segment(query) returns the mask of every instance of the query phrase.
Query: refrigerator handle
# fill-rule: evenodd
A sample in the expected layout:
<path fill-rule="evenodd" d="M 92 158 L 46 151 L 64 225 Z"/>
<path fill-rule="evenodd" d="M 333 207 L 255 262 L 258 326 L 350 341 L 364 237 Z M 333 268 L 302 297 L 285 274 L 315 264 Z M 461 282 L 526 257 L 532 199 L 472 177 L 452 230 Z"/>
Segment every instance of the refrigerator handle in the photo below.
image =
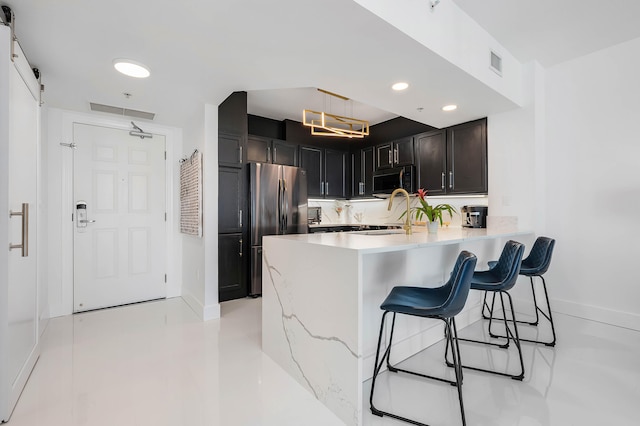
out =
<path fill-rule="evenodd" d="M 286 179 L 283 179 L 283 202 L 284 206 L 283 213 L 283 234 L 285 234 L 287 230 L 288 224 L 289 207 L 289 203 L 287 193 L 287 184 Z"/>
<path fill-rule="evenodd" d="M 283 207 L 282 200 L 283 196 L 282 191 L 282 179 L 278 179 L 278 204 L 277 202 L 278 209 L 277 214 L 278 220 L 278 224 L 277 235 L 282 234 L 282 205 Z"/>

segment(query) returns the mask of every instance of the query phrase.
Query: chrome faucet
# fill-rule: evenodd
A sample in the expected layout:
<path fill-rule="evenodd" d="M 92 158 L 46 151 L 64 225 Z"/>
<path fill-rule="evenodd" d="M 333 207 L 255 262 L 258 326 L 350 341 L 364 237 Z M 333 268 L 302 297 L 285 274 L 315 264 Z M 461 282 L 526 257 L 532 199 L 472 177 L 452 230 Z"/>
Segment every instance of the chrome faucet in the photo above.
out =
<path fill-rule="evenodd" d="M 389 200 L 388 211 L 390 211 L 392 207 L 394 197 L 397 193 L 401 193 L 405 195 L 407 203 L 406 218 L 405 224 L 403 228 L 408 236 L 412 234 L 410 205 L 410 196 L 407 191 L 401 188 L 396 188 L 392 193 Z"/>

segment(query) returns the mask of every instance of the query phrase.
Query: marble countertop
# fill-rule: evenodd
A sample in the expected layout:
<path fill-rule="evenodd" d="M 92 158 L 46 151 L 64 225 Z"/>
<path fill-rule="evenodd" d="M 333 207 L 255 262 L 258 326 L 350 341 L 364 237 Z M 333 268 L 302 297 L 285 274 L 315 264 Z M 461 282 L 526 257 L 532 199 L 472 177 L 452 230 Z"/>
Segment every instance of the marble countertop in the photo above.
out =
<path fill-rule="evenodd" d="M 285 239 L 310 244 L 354 250 L 364 253 L 391 252 L 429 246 L 454 244 L 465 241 L 530 234 L 530 230 L 520 230 L 513 226 L 491 227 L 484 229 L 465 228 L 457 227 L 440 228 L 437 234 L 429 234 L 425 226 L 413 226 L 413 235 L 406 235 L 404 230 L 384 230 L 331 233 L 319 233 L 271 236 L 267 236 L 263 238 L 274 238 Z"/>

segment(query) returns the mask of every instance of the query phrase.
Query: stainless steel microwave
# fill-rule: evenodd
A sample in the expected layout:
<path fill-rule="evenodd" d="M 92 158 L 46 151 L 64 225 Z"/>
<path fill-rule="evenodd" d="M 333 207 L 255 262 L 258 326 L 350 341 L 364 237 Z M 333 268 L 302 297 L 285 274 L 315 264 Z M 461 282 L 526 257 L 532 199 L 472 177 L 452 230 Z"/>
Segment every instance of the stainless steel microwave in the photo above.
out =
<path fill-rule="evenodd" d="M 409 194 L 415 192 L 415 169 L 413 165 L 389 169 L 378 170 L 373 173 L 373 195 L 379 197 L 388 197 L 395 189 L 400 188 L 405 189 Z"/>

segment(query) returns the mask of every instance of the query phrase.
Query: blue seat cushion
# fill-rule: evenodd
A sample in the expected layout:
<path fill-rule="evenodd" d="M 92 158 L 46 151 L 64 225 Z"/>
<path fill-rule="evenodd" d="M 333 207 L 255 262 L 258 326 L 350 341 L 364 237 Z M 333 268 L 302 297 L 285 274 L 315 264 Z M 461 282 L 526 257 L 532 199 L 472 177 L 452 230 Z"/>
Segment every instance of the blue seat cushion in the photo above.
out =
<path fill-rule="evenodd" d="M 497 287 L 502 287 L 503 281 L 494 271 L 495 269 L 484 271 L 478 271 L 474 272 L 471 284 L 471 289 L 478 290 L 496 291 Z"/>
<path fill-rule="evenodd" d="M 405 286 L 394 287 L 380 307 L 384 310 L 399 313 L 410 315 L 426 317 L 447 315 L 445 303 L 451 293 L 450 289 L 445 286 L 434 288 L 413 287 Z"/>

